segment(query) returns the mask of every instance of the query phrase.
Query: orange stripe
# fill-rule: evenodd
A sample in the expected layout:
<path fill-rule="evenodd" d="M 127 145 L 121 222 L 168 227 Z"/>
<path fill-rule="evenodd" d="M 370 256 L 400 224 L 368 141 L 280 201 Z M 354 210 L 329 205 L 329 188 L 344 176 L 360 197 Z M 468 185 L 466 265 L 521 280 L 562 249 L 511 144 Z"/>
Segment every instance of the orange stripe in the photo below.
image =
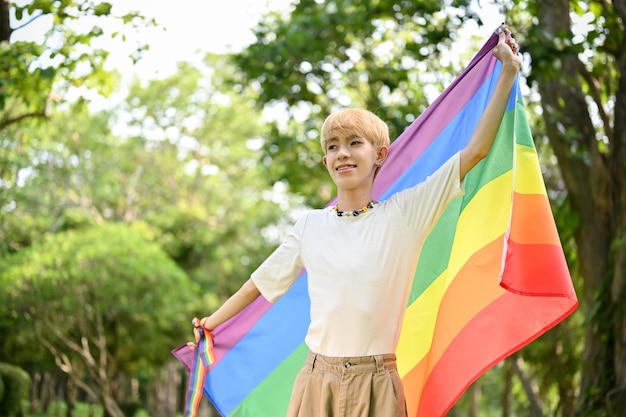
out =
<path fill-rule="evenodd" d="M 560 246 L 560 241 L 547 196 L 539 194 L 526 194 L 514 193 L 514 207 L 511 222 L 511 232 L 510 239 L 516 242 L 524 244 L 529 244 L 546 243 Z"/>
<path fill-rule="evenodd" d="M 505 291 L 498 285 L 501 264 L 502 248 L 504 236 L 501 236 L 476 252 L 460 270 L 450 285 L 442 299 L 433 336 L 433 342 L 427 355 L 412 369 L 402 378 L 404 383 L 406 378 L 405 391 L 415 400 L 420 398 L 424 382 L 449 344 L 473 317 Z M 409 407 L 416 407 L 415 403 Z"/>

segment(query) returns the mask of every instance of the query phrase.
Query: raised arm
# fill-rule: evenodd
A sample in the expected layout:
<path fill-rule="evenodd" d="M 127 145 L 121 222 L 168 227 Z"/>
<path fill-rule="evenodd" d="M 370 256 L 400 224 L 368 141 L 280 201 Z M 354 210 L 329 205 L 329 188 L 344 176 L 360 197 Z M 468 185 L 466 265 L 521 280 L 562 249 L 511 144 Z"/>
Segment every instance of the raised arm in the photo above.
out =
<path fill-rule="evenodd" d="M 474 167 L 479 161 L 486 157 L 493 143 L 502 120 L 508 100 L 516 75 L 522 64 L 521 57 L 517 55 L 518 47 L 514 39 L 510 37 L 510 31 L 502 25 L 499 29 L 499 40 L 492 53 L 502 62 L 502 69 L 492 96 L 473 133 L 466 147 L 461 150 L 460 161 L 460 179 L 463 180 L 468 171 Z"/>

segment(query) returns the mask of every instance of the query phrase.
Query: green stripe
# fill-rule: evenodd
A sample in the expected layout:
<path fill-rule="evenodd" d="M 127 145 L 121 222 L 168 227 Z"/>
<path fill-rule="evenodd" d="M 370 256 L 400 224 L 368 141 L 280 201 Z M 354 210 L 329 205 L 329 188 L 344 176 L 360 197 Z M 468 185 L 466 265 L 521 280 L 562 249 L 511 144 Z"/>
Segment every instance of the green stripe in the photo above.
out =
<path fill-rule="evenodd" d="M 516 103 L 516 114 L 515 116 L 517 120 L 517 129 L 516 142 L 518 145 L 527 146 L 531 148 L 535 148 L 532 135 L 524 106 L 524 102 L 520 97 Z"/>
<path fill-rule="evenodd" d="M 467 175 L 465 181 L 465 195 L 461 198 L 452 201 L 445 210 L 425 241 L 416 270 L 409 300 L 409 305 L 419 297 L 436 279 L 447 267 L 459 215 L 471 200 L 482 187 L 494 179 L 510 171 L 513 163 L 513 149 L 514 145 L 512 141 L 514 126 L 514 110 L 506 112 L 496 138 L 488 157 L 477 164 Z"/>
<path fill-rule="evenodd" d="M 270 374 L 252 391 L 246 397 L 227 417 L 251 416 L 260 414 L 270 416 L 285 416 L 295 379 L 306 360 L 308 352 L 308 347 L 303 343 L 295 350 Z"/>

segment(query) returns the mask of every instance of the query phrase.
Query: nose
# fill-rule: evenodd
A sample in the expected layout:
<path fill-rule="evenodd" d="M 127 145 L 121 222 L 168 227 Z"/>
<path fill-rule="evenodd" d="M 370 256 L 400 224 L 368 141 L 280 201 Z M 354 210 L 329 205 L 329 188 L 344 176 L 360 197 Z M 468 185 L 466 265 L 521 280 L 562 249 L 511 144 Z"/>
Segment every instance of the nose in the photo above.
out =
<path fill-rule="evenodd" d="M 348 146 L 342 145 L 340 145 L 337 153 L 338 158 L 344 158 L 349 156 L 350 155 Z"/>

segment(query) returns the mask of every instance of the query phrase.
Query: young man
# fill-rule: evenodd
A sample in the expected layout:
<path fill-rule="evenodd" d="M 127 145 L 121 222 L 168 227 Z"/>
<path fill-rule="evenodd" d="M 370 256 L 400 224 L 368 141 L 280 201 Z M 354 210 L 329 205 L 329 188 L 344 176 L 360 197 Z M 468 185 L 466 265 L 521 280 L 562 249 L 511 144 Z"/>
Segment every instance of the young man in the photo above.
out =
<path fill-rule="evenodd" d="M 310 351 L 306 364 L 297 376 L 288 411 L 288 417 L 361 416 L 407 416 L 402 383 L 396 369 L 395 351 L 414 273 L 423 240 L 449 202 L 463 193 L 463 181 L 466 173 L 488 154 L 500 125 L 515 77 L 521 66 L 516 44 L 504 27 L 499 30 L 499 42 L 492 52 L 502 63 L 502 70 L 492 96 L 467 146 L 453 157 L 421 184 L 398 193 L 381 203 L 373 201 L 372 192 L 374 178 L 388 154 L 390 141 L 386 124 L 372 113 L 364 110 L 350 109 L 331 114 L 322 126 L 321 142 L 324 153 L 323 162 L 337 188 L 336 207 L 310 211 L 300 218 L 287 238 L 253 274 L 245 284 L 213 314 L 205 319 L 204 328 L 214 328 L 238 313 L 261 294 L 273 303 L 291 287 L 303 267 L 307 269 L 311 321 L 305 340 Z"/>

